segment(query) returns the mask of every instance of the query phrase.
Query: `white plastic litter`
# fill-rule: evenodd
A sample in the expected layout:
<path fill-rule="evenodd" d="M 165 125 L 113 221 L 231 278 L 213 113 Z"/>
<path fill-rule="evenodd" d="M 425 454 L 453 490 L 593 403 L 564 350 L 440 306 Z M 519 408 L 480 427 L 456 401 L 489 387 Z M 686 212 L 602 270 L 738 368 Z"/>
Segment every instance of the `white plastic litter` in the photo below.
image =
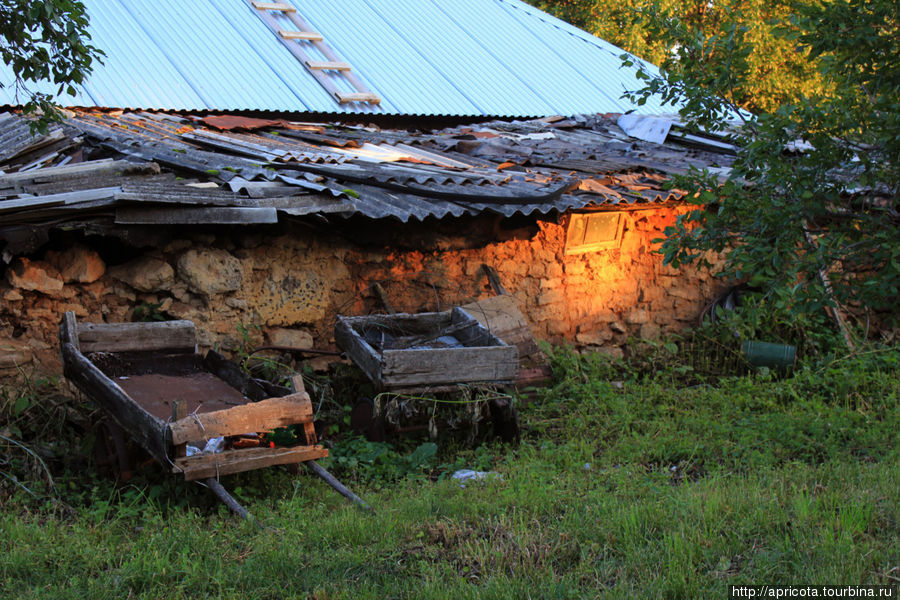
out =
<path fill-rule="evenodd" d="M 186 456 L 192 456 L 198 454 L 210 454 L 223 452 L 224 446 L 224 437 L 215 437 L 208 440 L 202 450 L 199 448 L 190 444 L 186 445 Z"/>
<path fill-rule="evenodd" d="M 463 469 L 455 472 L 450 478 L 460 481 L 461 487 L 465 487 L 464 482 L 471 481 L 476 481 L 496 478 L 498 479 L 502 479 L 502 475 L 493 471 L 488 472 L 482 471 L 476 471 L 467 469 Z"/>

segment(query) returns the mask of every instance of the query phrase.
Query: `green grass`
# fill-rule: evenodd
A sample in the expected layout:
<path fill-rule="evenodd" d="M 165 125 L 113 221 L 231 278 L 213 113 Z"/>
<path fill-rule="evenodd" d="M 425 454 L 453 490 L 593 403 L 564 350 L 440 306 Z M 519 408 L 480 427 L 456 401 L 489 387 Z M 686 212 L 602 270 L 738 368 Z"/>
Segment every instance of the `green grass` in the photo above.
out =
<path fill-rule="evenodd" d="M 519 447 L 491 446 L 462 450 L 442 446 L 438 456 L 417 475 L 393 475 L 359 460 L 350 469 L 333 462 L 332 469 L 378 510 L 374 516 L 359 512 L 314 478 L 276 468 L 223 480 L 265 527 L 235 520 L 196 485 L 179 483 L 150 468 L 132 485 L 120 490 L 80 473 L 56 473 L 56 502 L 12 488 L 0 513 L 0 598 L 566 598 L 724 598 L 731 584 L 890 584 L 900 578 L 900 352 L 892 351 L 803 370 L 784 380 L 737 378 L 679 390 L 661 375 L 650 380 L 623 375 L 603 360 L 560 352 L 553 357 L 558 381 L 520 409 L 525 434 Z M 460 465 L 497 470 L 503 477 L 461 486 L 446 476 Z M 608 382 L 614 375 L 625 380 L 622 390 Z"/>

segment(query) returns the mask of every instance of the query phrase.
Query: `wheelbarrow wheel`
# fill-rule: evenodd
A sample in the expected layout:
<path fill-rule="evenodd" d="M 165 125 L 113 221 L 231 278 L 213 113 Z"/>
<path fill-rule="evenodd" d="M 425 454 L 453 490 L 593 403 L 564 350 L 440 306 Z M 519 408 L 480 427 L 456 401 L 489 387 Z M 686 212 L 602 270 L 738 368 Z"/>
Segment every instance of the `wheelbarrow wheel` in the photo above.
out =
<path fill-rule="evenodd" d="M 98 471 L 102 474 L 123 482 L 128 481 L 132 475 L 132 464 L 125 433 L 119 425 L 110 419 L 102 418 L 94 427 L 95 440 L 94 447 L 95 459 Z"/>

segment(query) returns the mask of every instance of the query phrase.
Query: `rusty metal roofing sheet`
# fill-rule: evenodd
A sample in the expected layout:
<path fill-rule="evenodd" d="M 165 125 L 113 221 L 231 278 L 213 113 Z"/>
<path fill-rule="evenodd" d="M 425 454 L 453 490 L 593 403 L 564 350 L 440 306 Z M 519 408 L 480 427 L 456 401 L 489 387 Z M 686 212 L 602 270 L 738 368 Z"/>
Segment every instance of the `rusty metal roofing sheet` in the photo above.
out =
<path fill-rule="evenodd" d="M 499 121 L 420 132 L 334 125 L 322 126 L 279 120 L 254 124 L 250 132 L 218 130 L 203 116 L 132 112 L 79 111 L 64 125 L 65 137 L 80 164 L 65 164 L 72 156 L 53 152 L 29 170 L 0 175 L 0 211 L 9 225 L 128 215 L 148 224 L 179 223 L 189 218 L 201 223 L 270 223 L 273 215 L 360 216 L 371 219 L 422 220 L 491 213 L 499 215 L 544 215 L 591 207 L 636 207 L 680 199 L 684 192 L 666 189 L 667 174 L 682 172 L 691 164 L 726 171 L 733 157 L 729 154 L 629 138 L 612 119 L 594 115 L 557 121 Z M 0 117 L 0 149 L 18 153 L 27 123 L 18 117 Z M 97 154 L 117 158 L 96 160 Z"/>
<path fill-rule="evenodd" d="M 64 95 L 58 101 L 67 106 L 196 111 L 247 111 L 327 113 L 380 113 L 398 115 L 517 116 L 622 112 L 659 113 L 662 107 L 652 101 L 637 107 L 620 98 L 623 89 L 638 85 L 631 68 L 621 68 L 621 50 L 517 0 L 291 0 L 300 12 L 382 101 L 378 106 L 357 102 L 339 105 L 271 32 L 245 0 L 83 0 L 91 19 L 92 40 L 107 55 L 74 99 Z M 18 105 L 9 67 L 0 66 L 0 103 Z M 53 93 L 53 86 L 36 86 L 42 91 Z"/>

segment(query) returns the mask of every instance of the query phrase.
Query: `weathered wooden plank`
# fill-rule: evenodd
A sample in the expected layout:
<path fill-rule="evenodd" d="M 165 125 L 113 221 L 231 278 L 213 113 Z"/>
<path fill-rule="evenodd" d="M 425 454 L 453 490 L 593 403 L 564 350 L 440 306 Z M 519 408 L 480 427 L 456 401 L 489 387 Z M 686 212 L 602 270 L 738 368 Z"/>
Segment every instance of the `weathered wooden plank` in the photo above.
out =
<path fill-rule="evenodd" d="M 188 442 L 223 436 L 237 435 L 250 432 L 261 432 L 300 423 L 311 422 L 313 418 L 312 404 L 308 395 L 304 392 L 281 397 L 268 399 L 217 411 L 191 415 L 168 425 L 172 443 L 176 445 Z"/>
<path fill-rule="evenodd" d="M 318 61 L 308 60 L 304 62 L 308 68 L 314 70 L 327 70 L 350 71 L 351 67 L 348 63 L 340 61 Z"/>
<path fill-rule="evenodd" d="M 268 207 L 237 208 L 231 207 L 179 207 L 175 208 L 167 207 L 119 207 L 116 211 L 115 223 L 124 225 L 153 224 L 184 225 L 211 224 L 229 224 L 233 225 L 256 224 L 273 224 L 278 222 L 277 209 Z"/>
<path fill-rule="evenodd" d="M 378 95 L 373 93 L 359 92 L 354 93 L 338 92 L 337 95 L 338 101 L 343 104 L 345 103 L 358 102 L 365 102 L 373 104 L 378 104 L 382 101 Z"/>
<path fill-rule="evenodd" d="M 314 460 L 328 456 L 328 450 L 321 446 L 300 446 L 288 448 L 254 448 L 226 451 L 218 454 L 196 455 L 176 460 L 172 472 L 183 472 L 186 481 L 236 473 L 281 464 L 292 464 Z"/>
<path fill-rule="evenodd" d="M 313 445 L 317 444 L 317 437 L 314 424 L 312 418 L 307 422 L 303 422 L 299 428 L 300 431 L 298 437 L 303 436 L 302 440 L 305 445 Z M 294 393 L 302 393 L 306 394 L 305 385 L 302 376 L 298 374 L 291 378 L 292 386 Z"/>
<path fill-rule="evenodd" d="M 450 324 L 451 315 L 447 312 L 431 312 L 418 314 L 402 313 L 396 313 L 388 315 L 376 315 L 349 317 L 341 317 L 349 326 L 357 330 L 371 326 L 383 327 L 387 330 L 398 330 L 410 335 L 430 333 Z"/>
<path fill-rule="evenodd" d="M 280 29 L 277 34 L 282 38 L 289 40 L 314 41 L 322 41 L 324 37 L 320 33 L 308 31 L 295 31 Z"/>
<path fill-rule="evenodd" d="M 104 374 L 70 343 L 64 343 L 61 349 L 64 375 L 84 393 L 97 403 L 139 444 L 158 461 L 164 464 L 168 462 L 166 450 L 166 428 L 163 422 L 150 414 L 135 402 L 117 385 Z"/>
<path fill-rule="evenodd" d="M 163 351 L 161 350 L 194 352 L 196 348 L 196 338 L 193 322 L 186 320 L 152 323 L 119 323 L 111 324 L 81 323 L 77 324 L 78 339 L 82 353 L 87 354 L 93 352 Z"/>
<path fill-rule="evenodd" d="M 351 356 L 356 364 L 365 372 L 369 379 L 376 383 L 381 380 L 381 361 L 372 348 L 352 329 L 352 318 L 338 316 L 335 328 L 335 340 L 337 345 Z"/>
<path fill-rule="evenodd" d="M 385 386 L 435 385 L 445 383 L 459 383 L 507 381 L 514 381 L 518 367 L 518 353 L 514 346 L 498 346 L 457 349 L 387 350 L 382 353 L 382 363 L 381 380 Z"/>
<path fill-rule="evenodd" d="M 75 313 L 71 311 L 66 311 L 63 316 L 60 323 L 59 337 L 60 351 L 66 343 L 71 344 L 80 352 L 80 346 L 77 329 L 77 322 Z"/>
<path fill-rule="evenodd" d="M 269 11 L 269 10 L 289 13 L 292 12 L 296 12 L 296 8 L 286 3 L 280 2 L 268 2 L 252 1 L 251 3 L 256 10 L 265 11 Z"/>

